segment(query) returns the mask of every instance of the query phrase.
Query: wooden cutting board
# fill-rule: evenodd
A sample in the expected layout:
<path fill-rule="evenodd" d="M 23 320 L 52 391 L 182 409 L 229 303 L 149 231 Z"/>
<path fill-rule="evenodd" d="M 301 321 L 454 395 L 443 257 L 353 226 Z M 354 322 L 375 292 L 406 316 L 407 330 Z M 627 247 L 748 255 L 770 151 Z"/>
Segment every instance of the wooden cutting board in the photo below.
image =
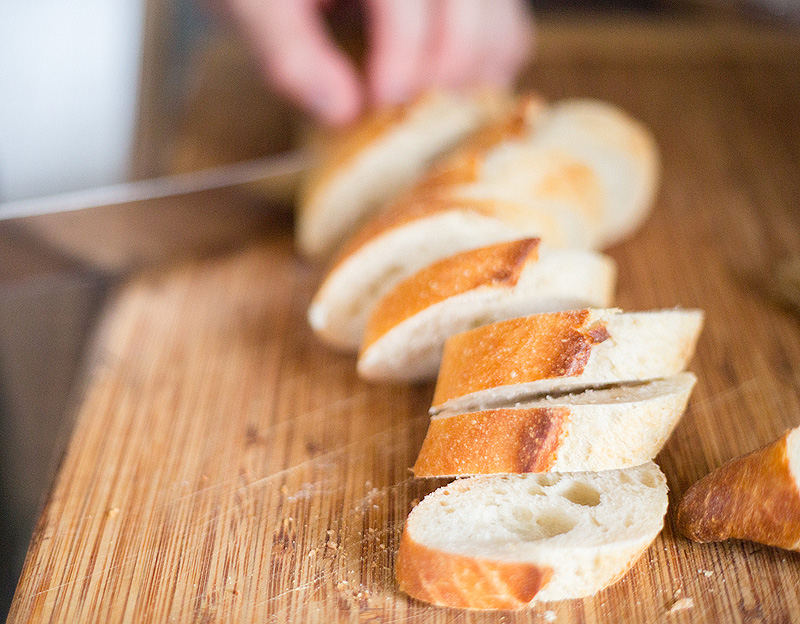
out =
<path fill-rule="evenodd" d="M 467 613 L 427 606 L 399 593 L 393 579 L 393 564 L 403 523 L 414 503 L 436 485 L 411 479 L 408 471 L 424 437 L 432 386 L 369 385 L 356 379 L 353 357 L 331 352 L 312 337 L 303 316 L 321 273 L 293 255 L 290 223 L 277 216 L 271 235 L 236 255 L 142 276 L 123 287 L 107 312 L 92 356 L 71 442 L 37 527 L 10 615 L 10 622 L 330 622 L 401 621 L 424 622 L 710 622 L 789 621 L 800 616 L 800 555 L 745 542 L 699 545 L 684 540 L 674 529 L 675 502 L 695 480 L 723 462 L 775 439 L 787 428 L 800 424 L 800 317 L 768 299 L 771 272 L 781 260 L 800 253 L 800 83 L 800 56 L 755 55 L 752 60 L 678 57 L 667 62 L 573 58 L 552 59 L 534 69 L 528 80 L 550 98 L 590 94 L 621 104 L 652 127 L 662 148 L 665 175 L 656 209 L 642 231 L 609 252 L 620 263 L 618 305 L 629 310 L 679 306 L 705 308 L 708 320 L 692 365 L 700 380 L 685 416 L 658 460 L 669 479 L 671 503 L 663 533 L 624 579 L 590 599 L 541 605 L 522 613 Z"/>

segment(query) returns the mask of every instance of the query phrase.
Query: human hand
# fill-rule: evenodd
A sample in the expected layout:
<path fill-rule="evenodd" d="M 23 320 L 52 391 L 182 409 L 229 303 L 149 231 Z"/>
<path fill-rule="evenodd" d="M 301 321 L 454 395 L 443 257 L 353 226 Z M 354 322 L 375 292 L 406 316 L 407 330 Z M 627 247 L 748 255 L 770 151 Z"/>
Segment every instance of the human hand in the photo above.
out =
<path fill-rule="evenodd" d="M 508 86 L 527 55 L 532 41 L 532 20 L 524 0 L 362 0 L 366 12 L 368 43 L 366 77 L 361 77 L 350 59 L 336 47 L 326 30 L 322 12 L 330 0 L 225 0 L 253 46 L 256 56 L 276 89 L 299 103 L 327 123 L 339 125 L 353 121 L 366 104 L 388 104 L 400 102 L 429 87 L 465 88 L 476 85 Z"/>

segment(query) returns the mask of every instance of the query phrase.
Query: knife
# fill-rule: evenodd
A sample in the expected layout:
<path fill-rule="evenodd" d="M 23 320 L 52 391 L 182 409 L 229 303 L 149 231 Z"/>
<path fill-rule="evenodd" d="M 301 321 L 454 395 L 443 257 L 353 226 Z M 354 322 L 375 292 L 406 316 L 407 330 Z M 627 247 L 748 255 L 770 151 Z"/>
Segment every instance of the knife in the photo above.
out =
<path fill-rule="evenodd" d="M 60 254 L 89 268 L 112 274 L 124 273 L 162 263 L 236 247 L 263 234 L 268 228 L 286 225 L 293 197 L 312 160 L 306 151 L 295 151 L 194 172 L 141 181 L 113 185 L 41 198 L 0 203 L 0 235 L 22 238 Z"/>

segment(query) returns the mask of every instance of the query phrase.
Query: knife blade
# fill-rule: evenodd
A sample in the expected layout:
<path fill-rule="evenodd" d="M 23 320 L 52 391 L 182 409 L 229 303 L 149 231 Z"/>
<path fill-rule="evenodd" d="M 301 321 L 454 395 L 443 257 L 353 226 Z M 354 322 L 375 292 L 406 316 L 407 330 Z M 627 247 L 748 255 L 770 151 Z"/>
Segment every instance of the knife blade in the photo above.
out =
<path fill-rule="evenodd" d="M 288 208 L 311 159 L 305 151 L 296 151 L 195 172 L 103 187 L 42 198 L 0 203 L 0 235 L 23 237 L 91 268 L 113 274 L 128 272 L 156 264 L 234 247 L 261 234 L 279 220 L 287 220 Z"/>

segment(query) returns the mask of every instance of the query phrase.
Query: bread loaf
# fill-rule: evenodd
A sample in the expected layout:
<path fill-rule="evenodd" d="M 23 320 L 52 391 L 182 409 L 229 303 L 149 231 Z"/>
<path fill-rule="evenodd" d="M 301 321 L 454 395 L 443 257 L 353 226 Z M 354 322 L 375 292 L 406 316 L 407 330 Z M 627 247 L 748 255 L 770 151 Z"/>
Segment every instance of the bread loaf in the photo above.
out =
<path fill-rule="evenodd" d="M 583 309 L 541 314 L 498 322 L 455 335 L 446 341 L 431 410 L 432 415 L 443 410 L 464 411 L 488 408 L 533 396 L 595 386 L 647 380 L 674 375 L 684 370 L 694 351 L 704 316 L 700 310 L 668 310 L 628 313 L 613 309 Z"/>
<path fill-rule="evenodd" d="M 628 467 L 644 463 L 654 458 L 664 445 L 684 411 L 696 378 L 690 373 L 682 373 L 673 377 L 637 384 L 621 385 L 600 390 L 591 390 L 555 397 L 547 397 L 482 411 L 461 413 L 443 412 L 433 417 L 413 470 L 415 477 L 435 477 L 501 473 L 599 471 Z"/>
<path fill-rule="evenodd" d="M 776 441 L 747 455 L 732 460 L 718 468 L 693 485 L 682 498 L 678 509 L 677 522 L 679 530 L 690 539 L 700 542 L 714 542 L 733 538 L 753 541 L 790 550 L 800 551 L 800 427 L 788 432 Z"/>
<path fill-rule="evenodd" d="M 505 475 L 482 476 L 458 480 L 432 493 L 411 511 L 404 529 L 397 558 L 396 575 L 400 589 L 415 598 L 438 605 L 470 609 L 517 609 L 538 602 L 590 596 L 623 576 L 660 532 L 667 506 L 667 487 L 665 478 L 656 465 L 650 462 L 633 468 L 593 473 Z"/>
<path fill-rule="evenodd" d="M 579 308 L 587 306 L 602 307 L 610 305 L 614 287 L 615 267 L 611 259 L 592 252 L 579 250 L 549 249 L 537 239 L 524 239 L 463 252 L 439 261 L 407 278 L 396 286 L 377 303 L 369 318 L 358 362 L 358 371 L 361 376 L 373 380 L 411 381 L 434 377 L 438 369 L 445 340 L 451 335 L 499 320 L 541 312 Z"/>

